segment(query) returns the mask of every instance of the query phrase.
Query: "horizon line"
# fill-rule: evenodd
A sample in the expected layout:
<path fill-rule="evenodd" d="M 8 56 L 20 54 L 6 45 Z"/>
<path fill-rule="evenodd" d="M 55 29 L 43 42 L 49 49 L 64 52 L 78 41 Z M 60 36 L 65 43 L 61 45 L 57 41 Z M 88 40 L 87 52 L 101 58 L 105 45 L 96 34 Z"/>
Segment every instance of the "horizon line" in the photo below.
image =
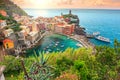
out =
<path fill-rule="evenodd" d="M 35 10 L 40 9 L 38 10 L 42 9 L 40 10 L 49 9 L 75 9 L 88 10 L 120 10 L 120 8 L 21 8 L 24 9 L 37 9 Z"/>

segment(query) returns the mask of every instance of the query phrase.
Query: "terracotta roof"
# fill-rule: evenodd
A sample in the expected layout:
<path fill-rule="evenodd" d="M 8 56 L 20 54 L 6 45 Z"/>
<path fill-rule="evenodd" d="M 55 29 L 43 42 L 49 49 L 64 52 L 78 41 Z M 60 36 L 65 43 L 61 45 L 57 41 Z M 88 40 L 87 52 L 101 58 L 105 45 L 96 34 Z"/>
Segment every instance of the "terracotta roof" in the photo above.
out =
<path fill-rule="evenodd" d="M 9 42 L 13 42 L 13 41 L 9 39 L 5 39 L 4 41 L 3 39 L 3 43 Z"/>
<path fill-rule="evenodd" d="M 0 22 L 4 22 L 6 20 L 0 20 Z"/>
<path fill-rule="evenodd" d="M 4 15 L 2 16 L 7 16 L 7 15 L 6 11 L 2 10 L 0 10 L 0 14 Z"/>

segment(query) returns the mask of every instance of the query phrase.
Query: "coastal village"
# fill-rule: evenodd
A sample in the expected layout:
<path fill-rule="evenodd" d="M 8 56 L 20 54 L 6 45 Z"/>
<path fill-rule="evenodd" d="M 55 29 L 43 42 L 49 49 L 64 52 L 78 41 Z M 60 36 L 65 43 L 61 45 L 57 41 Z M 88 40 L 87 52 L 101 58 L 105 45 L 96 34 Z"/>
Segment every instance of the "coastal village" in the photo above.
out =
<path fill-rule="evenodd" d="M 38 43 L 44 36 L 52 34 L 58 34 L 66 36 L 75 40 L 81 43 L 82 44 L 75 44 L 80 47 L 84 47 L 89 48 L 89 47 L 94 48 L 93 46 L 88 40 L 86 36 L 86 33 L 84 32 L 84 28 L 80 27 L 79 24 L 79 19 L 77 15 L 73 15 L 70 9 L 69 14 L 63 15 L 62 13 L 61 16 L 56 16 L 51 18 L 45 17 L 39 17 L 35 19 L 31 17 L 27 16 L 21 16 L 17 14 L 14 13 L 12 16 L 15 21 L 20 24 L 18 28 L 17 29 L 19 28 L 19 31 L 16 31 L 16 29 L 12 29 L 11 27 L 7 27 L 12 24 L 7 24 L 7 20 L 0 20 L 0 53 L 3 53 L 1 54 L 0 55 L 0 61 L 2 61 L 4 57 L 2 56 L 10 54 L 11 55 L 18 56 L 25 52 L 25 50 L 32 48 L 37 45 L 38 45 Z M 3 10 L 0 10 L 0 15 L 1 15 L 5 17 L 10 17 L 7 14 L 7 12 Z M 0 76 L 1 74 L 3 78 L 2 72 L 4 71 L 5 67 L 3 66 L 1 67 L 2 71 L 0 71 Z M 14 27 L 13 25 L 12 27 Z"/>
<path fill-rule="evenodd" d="M 119 18 L 120 10 L 113 10 L 113 6 L 117 5 L 114 2 L 104 1 L 101 3 L 105 3 L 105 5 L 99 5 L 96 10 L 95 8 L 90 10 L 90 6 L 85 10 L 81 8 L 83 6 L 84 6 L 89 5 L 89 1 L 86 5 L 84 5 L 83 3 L 78 5 L 71 0 L 65 0 L 65 2 L 61 0 L 66 7 L 65 7 L 60 3 L 55 8 L 55 10 L 48 9 L 47 14 L 54 17 L 43 17 L 38 14 L 43 15 L 41 11 L 42 7 L 41 2 L 44 6 L 44 2 L 46 4 L 47 0 L 40 1 L 36 1 L 32 0 L 24 2 L 26 0 L 0 0 L 0 80 L 120 80 L 120 42 L 118 37 L 120 36 L 119 31 L 119 25 L 117 25 L 120 20 Z M 105 6 L 107 2 L 112 3 L 110 10 L 103 9 Z M 21 7 L 29 6 L 30 4 L 31 9 L 21 9 Z M 58 0 L 51 0 L 50 3 L 54 5 Z M 41 8 L 33 9 L 37 5 L 41 7 Z M 73 8 L 77 6 L 80 6 L 80 8 L 75 9 Z M 65 9 L 69 3 L 70 8 Z M 57 15 L 60 11 L 65 13 L 61 13 L 61 15 Z M 46 7 L 50 8 L 50 5 L 45 5 Z M 59 9 L 61 5 L 65 8 Z M 37 18 L 33 17 L 32 15 L 37 15 Z M 29 2 L 35 3 L 32 6 Z M 18 4 L 19 2 L 22 3 L 22 6 Z M 27 11 L 29 14 L 29 10 L 31 15 L 26 13 Z M 110 27 L 112 31 L 113 29 L 113 34 L 110 30 Z M 92 6 L 97 6 L 96 5 L 93 4 Z M 100 31 L 104 29 L 106 31 Z M 101 43 L 105 43 L 105 47 L 103 44 Z M 81 2 L 78 0 L 77 3 Z M 114 38 L 116 35 L 117 39 Z M 76 5 L 72 7 L 71 5 Z M 87 29 L 84 28 L 85 25 Z M 111 39 L 115 39 L 114 41 Z M 45 14 L 46 16 L 46 9 Z M 109 28 L 109 33 L 108 31 Z"/>
<path fill-rule="evenodd" d="M 77 29 L 79 26 L 79 18 L 65 17 L 68 16 L 73 16 L 77 17 L 77 16 L 72 14 L 71 10 L 70 9 L 69 14 L 65 15 L 61 14 L 61 16 L 56 16 L 52 18 L 43 17 L 39 17 L 35 19 L 31 17 L 27 16 L 21 16 L 17 14 L 13 14 L 13 16 L 12 16 L 17 22 L 18 23 L 22 24 L 19 26 L 21 30 L 16 32 L 10 28 L 7 28 L 6 30 L 6 26 L 8 26 L 6 22 L 6 20 L 0 20 L 0 24 L 1 40 L 0 40 L 2 47 L 3 45 L 2 49 L 5 50 L 11 54 L 16 55 L 22 51 L 20 50 L 31 48 L 31 47 L 36 45 L 45 35 L 49 35 L 51 33 L 55 33 L 64 35 L 69 36 L 69 37 L 74 39 L 77 40 L 82 43 L 83 46 L 88 47 L 89 45 L 89 43 L 86 43 L 87 41 L 87 38 L 86 41 L 82 39 L 85 39 L 85 33 L 83 28 L 79 29 L 81 30 L 81 32 Z M 6 17 L 8 17 L 7 12 L 6 12 L 3 10 L 1 10 L 0 13 L 1 14 Z M 14 51 L 17 54 L 13 54 Z M 81 38 L 81 40 L 80 41 L 80 36 Z M 81 36 L 79 35 L 83 35 Z M 72 22 L 74 23 L 71 23 Z"/>

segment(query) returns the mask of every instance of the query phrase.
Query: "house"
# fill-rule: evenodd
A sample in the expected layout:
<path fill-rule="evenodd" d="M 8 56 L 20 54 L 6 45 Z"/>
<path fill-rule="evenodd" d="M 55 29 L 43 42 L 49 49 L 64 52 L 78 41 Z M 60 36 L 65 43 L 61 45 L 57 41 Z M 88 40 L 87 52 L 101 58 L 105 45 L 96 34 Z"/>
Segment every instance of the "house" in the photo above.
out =
<path fill-rule="evenodd" d="M 0 20 L 0 29 L 5 28 L 3 27 L 7 26 L 6 20 Z"/>
<path fill-rule="evenodd" d="M 75 24 L 74 26 L 74 24 L 70 24 L 58 23 L 60 24 L 56 24 L 54 31 L 57 33 L 63 34 L 70 35 L 73 33 L 74 33 Z"/>
<path fill-rule="evenodd" d="M 23 31 L 18 32 L 18 37 L 20 38 L 24 38 L 24 40 L 26 35 L 27 37 L 27 34 L 25 30 L 21 30 Z"/>
<path fill-rule="evenodd" d="M 70 35 L 74 33 L 74 31 L 75 25 L 73 24 L 68 25 L 70 24 L 66 25 L 65 26 L 63 30 L 63 34 Z"/>
<path fill-rule="evenodd" d="M 0 14 L 3 16 L 7 16 L 7 12 L 3 10 L 0 10 Z"/>
<path fill-rule="evenodd" d="M 38 32 L 39 30 L 38 25 L 37 27 L 38 23 L 39 22 L 34 21 L 32 24 L 32 31 Z"/>
<path fill-rule="evenodd" d="M 20 26 L 21 29 L 22 27 L 22 31 L 23 29 L 26 33 L 27 35 L 30 31 L 30 28 L 27 26 Z"/>
<path fill-rule="evenodd" d="M 39 23 L 39 29 L 41 30 L 45 30 L 45 23 Z"/>
<path fill-rule="evenodd" d="M 10 35 L 14 33 L 15 32 L 11 29 L 6 29 L 8 30 L 4 30 L 3 33 L 5 37 L 9 37 Z"/>
<path fill-rule="evenodd" d="M 62 34 L 63 32 L 64 24 L 59 24 L 55 25 L 54 31 L 57 33 L 58 33 Z"/>
<path fill-rule="evenodd" d="M 50 27 L 53 32 L 55 29 L 55 27 L 56 23 L 51 23 L 51 26 Z"/>
<path fill-rule="evenodd" d="M 29 33 L 27 37 L 27 38 L 31 43 L 35 43 L 39 36 L 39 32 L 37 32 L 33 31 Z"/>
<path fill-rule="evenodd" d="M 3 73 L 5 69 L 5 66 L 0 66 L 0 80 L 5 80 L 4 74 Z"/>
<path fill-rule="evenodd" d="M 19 37 L 18 41 L 21 46 L 24 46 L 26 41 L 26 38 L 27 34 L 25 30 L 21 30 L 23 31 L 18 32 L 18 39 Z"/>
<path fill-rule="evenodd" d="M 3 44 L 5 49 L 10 49 L 14 48 L 14 41 L 10 39 L 5 39 L 4 41 L 3 39 Z"/>

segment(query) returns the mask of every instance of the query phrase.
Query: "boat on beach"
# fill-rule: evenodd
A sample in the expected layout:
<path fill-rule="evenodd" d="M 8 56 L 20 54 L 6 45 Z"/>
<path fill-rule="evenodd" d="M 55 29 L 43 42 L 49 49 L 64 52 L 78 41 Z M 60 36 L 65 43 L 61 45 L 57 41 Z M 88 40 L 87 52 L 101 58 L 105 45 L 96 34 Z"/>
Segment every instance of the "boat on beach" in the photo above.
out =
<path fill-rule="evenodd" d="M 98 36 L 96 37 L 95 38 L 95 39 L 105 42 L 110 43 L 110 39 L 108 38 L 106 38 L 102 36 Z"/>

